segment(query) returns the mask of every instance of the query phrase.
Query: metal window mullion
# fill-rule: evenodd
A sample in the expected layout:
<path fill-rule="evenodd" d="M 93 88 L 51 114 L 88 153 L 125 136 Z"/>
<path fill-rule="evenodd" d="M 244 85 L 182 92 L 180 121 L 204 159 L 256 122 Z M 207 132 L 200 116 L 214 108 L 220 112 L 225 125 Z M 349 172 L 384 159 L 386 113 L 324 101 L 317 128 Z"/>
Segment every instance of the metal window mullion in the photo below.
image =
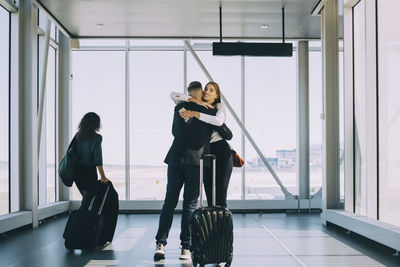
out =
<path fill-rule="evenodd" d="M 55 77 L 54 84 L 55 91 L 54 98 L 54 104 L 55 102 L 54 109 L 55 114 L 54 119 L 54 128 L 55 126 L 54 133 L 54 149 L 55 147 L 54 154 L 54 165 L 55 163 L 54 170 L 54 190 L 55 196 L 54 200 L 56 203 L 59 199 L 58 181 L 57 169 L 58 155 L 58 128 L 57 126 L 58 122 L 57 117 L 58 119 L 58 110 L 59 106 L 58 102 L 59 92 L 57 84 L 58 84 L 58 63 L 59 65 L 58 49 L 55 49 L 55 66 L 54 73 Z"/>
<path fill-rule="evenodd" d="M 12 212 L 11 211 L 11 180 L 11 127 L 11 15 L 9 12 L 9 23 L 8 28 L 9 32 L 8 33 L 9 37 L 8 48 L 8 167 L 8 213 Z"/>
<path fill-rule="evenodd" d="M 8 0 L 0 0 L 0 5 L 5 8 L 5 10 L 9 11 L 11 13 L 16 13 L 18 12 L 18 8 L 12 1 Z"/>
<path fill-rule="evenodd" d="M 379 166 L 380 158 L 380 131 L 379 133 L 380 128 L 379 105 L 379 91 L 380 87 L 379 80 L 379 44 L 378 25 L 379 21 L 378 20 L 378 0 L 375 0 L 375 41 L 376 46 L 375 50 L 376 54 L 376 65 L 375 63 L 376 69 L 376 125 L 377 125 L 376 129 L 377 153 L 377 166 L 376 175 L 377 179 L 376 182 L 377 187 L 376 192 L 377 197 L 376 202 L 377 207 L 376 214 L 376 219 L 379 220 L 380 210 L 380 164 Z"/>
<path fill-rule="evenodd" d="M 126 157 L 125 161 L 126 183 L 125 187 L 126 191 L 126 200 L 130 200 L 130 94 L 129 89 L 130 85 L 129 66 L 130 65 L 129 48 L 130 43 L 128 39 L 126 42 L 125 51 L 125 143 L 126 141 L 125 148 L 125 157 Z"/>
<path fill-rule="evenodd" d="M 37 0 L 31 0 L 32 4 L 37 8 L 46 14 L 48 18 L 52 19 L 51 20 L 63 34 L 69 38 L 71 38 L 71 34 L 69 32 L 45 7 Z"/>
<path fill-rule="evenodd" d="M 186 47 L 178 46 L 174 46 L 170 45 L 172 46 L 131 46 L 129 47 L 129 51 L 183 51 L 187 51 Z M 125 46 L 82 46 L 78 49 L 73 48 L 72 50 L 75 51 L 125 51 Z M 197 51 L 208 51 L 212 52 L 212 47 L 210 46 L 197 45 L 193 44 L 193 49 Z M 311 46 L 310 51 L 321 51 L 321 48 L 316 47 L 312 47 Z M 50 39 L 52 43 L 57 44 L 57 42 L 53 40 L 55 39 Z M 293 48 L 293 52 L 297 51 L 297 50 L 294 46 Z M 339 51 L 343 51 L 343 48 L 339 48 Z"/>
<path fill-rule="evenodd" d="M 245 58 L 243 55 L 241 58 L 241 118 L 244 128 L 245 126 Z M 242 189 L 242 194 L 241 199 L 244 200 L 246 199 L 246 193 L 245 195 L 246 189 L 246 175 L 245 169 L 246 171 L 246 166 L 244 165 L 241 169 Z M 244 161 L 246 161 L 245 153 L 246 149 L 245 142 L 245 136 L 243 132 L 241 132 L 241 154 Z"/>
<path fill-rule="evenodd" d="M 23 191 L 23 186 L 20 182 L 21 170 L 22 161 L 20 155 L 20 149 L 21 143 L 18 132 L 21 127 L 20 118 L 21 114 L 19 104 L 18 106 L 22 88 L 18 88 L 21 67 L 19 58 L 18 47 L 21 43 L 19 36 L 19 28 L 21 25 L 19 22 L 19 18 L 17 13 L 11 13 L 10 16 L 10 48 L 9 52 L 10 56 L 9 60 L 10 72 L 10 115 L 9 113 L 10 119 L 9 123 L 10 125 L 9 137 L 10 147 L 9 173 L 10 189 L 10 212 L 19 211 L 23 203 L 20 197 Z M 13 43 L 14 49 L 11 46 Z"/>
<path fill-rule="evenodd" d="M 183 53 L 183 60 L 184 68 L 183 72 L 184 70 L 183 76 L 184 74 L 183 85 L 183 91 L 186 95 L 188 93 L 187 90 L 187 50 L 186 46 L 184 46 Z"/>

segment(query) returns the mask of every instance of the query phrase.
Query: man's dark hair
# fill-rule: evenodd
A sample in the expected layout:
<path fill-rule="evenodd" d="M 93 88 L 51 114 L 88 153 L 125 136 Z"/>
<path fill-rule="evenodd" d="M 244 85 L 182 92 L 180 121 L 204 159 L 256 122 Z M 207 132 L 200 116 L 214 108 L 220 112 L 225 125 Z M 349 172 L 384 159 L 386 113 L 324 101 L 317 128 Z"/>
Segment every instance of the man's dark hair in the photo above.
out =
<path fill-rule="evenodd" d="M 199 82 L 197 81 L 193 81 L 189 84 L 188 88 L 188 92 L 189 92 L 193 90 L 202 89 L 202 84 Z"/>

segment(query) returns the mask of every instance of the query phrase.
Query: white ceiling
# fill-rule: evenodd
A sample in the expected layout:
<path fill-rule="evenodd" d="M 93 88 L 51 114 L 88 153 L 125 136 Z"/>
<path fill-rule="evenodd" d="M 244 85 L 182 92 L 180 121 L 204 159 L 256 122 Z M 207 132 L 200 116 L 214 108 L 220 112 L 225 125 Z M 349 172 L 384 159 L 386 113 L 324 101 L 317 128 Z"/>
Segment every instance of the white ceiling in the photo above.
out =
<path fill-rule="evenodd" d="M 38 0 L 67 30 L 73 37 L 170 37 L 193 38 L 212 38 L 219 37 L 219 0 L 214 0 Z M 320 38 L 320 16 L 312 16 L 311 12 L 320 0 L 222 0 L 223 37 L 240 38 L 282 38 L 282 6 L 285 5 L 285 36 L 290 39 L 309 39 Z M 267 24 L 271 26 L 266 30 L 260 29 L 260 24 Z M 98 28 L 95 24 L 104 24 L 104 28 Z"/>

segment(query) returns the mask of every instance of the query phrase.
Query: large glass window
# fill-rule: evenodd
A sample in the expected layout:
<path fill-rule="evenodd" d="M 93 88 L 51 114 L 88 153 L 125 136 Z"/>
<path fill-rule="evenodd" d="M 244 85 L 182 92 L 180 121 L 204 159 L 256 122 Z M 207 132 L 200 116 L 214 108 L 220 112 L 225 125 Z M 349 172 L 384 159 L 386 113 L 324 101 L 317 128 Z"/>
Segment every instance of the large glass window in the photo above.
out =
<path fill-rule="evenodd" d="M 80 45 L 81 47 L 90 46 L 97 46 L 95 47 L 102 46 L 118 46 L 120 47 L 125 45 L 125 40 L 116 39 L 118 40 L 110 39 L 81 39 L 80 41 Z"/>
<path fill-rule="evenodd" d="M 399 151 L 400 145 L 400 93 L 398 85 L 400 81 L 398 70 L 400 69 L 400 21 L 398 18 L 398 11 L 400 8 L 400 4 L 398 0 L 389 0 L 385 1 L 377 1 L 378 17 L 378 64 L 379 92 L 379 220 L 400 226 L 400 155 Z"/>
<path fill-rule="evenodd" d="M 46 127 L 46 187 L 47 203 L 54 202 L 56 201 L 56 177 L 58 177 L 55 172 L 56 152 L 56 94 L 57 90 L 56 81 L 57 76 L 56 71 L 56 56 L 57 52 L 54 48 L 50 46 L 49 48 L 48 63 L 47 72 L 45 105 Z"/>
<path fill-rule="evenodd" d="M 355 212 L 362 215 L 366 215 L 367 205 L 367 180 L 366 169 L 367 147 L 366 133 L 367 134 L 366 120 L 367 122 L 366 113 L 366 71 L 365 20 L 365 1 L 361 1 L 353 8 L 354 16 L 354 38 L 353 42 L 354 48 L 354 112 L 354 151 L 355 163 L 354 167 L 355 173 L 355 181 L 354 185 L 355 189 Z"/>
<path fill-rule="evenodd" d="M 9 73 L 10 39 L 9 40 L 10 26 L 9 21 L 10 13 L 0 6 L 0 39 L 2 40 L 0 43 L 0 112 L 0 214 L 4 214 L 9 212 Z"/>
<path fill-rule="evenodd" d="M 344 170 L 345 166 L 344 153 L 344 82 L 343 77 L 344 79 L 343 70 L 343 61 L 344 55 L 343 51 L 340 51 L 339 52 L 339 109 L 340 131 L 340 160 L 339 164 L 340 172 L 340 198 L 344 200 Z M 343 46 L 343 42 L 341 40 L 339 43 L 339 49 L 342 50 Z"/>
<path fill-rule="evenodd" d="M 102 145 L 103 159 L 103 164 L 106 175 L 112 182 L 119 195 L 120 200 L 125 200 L 125 91 L 125 53 L 121 51 L 74 51 L 72 54 L 72 69 L 73 73 L 72 90 L 72 135 L 76 133 L 81 118 L 88 112 L 95 112 L 101 117 L 101 126 L 100 133 L 103 137 Z M 81 199 L 81 196 L 74 184 L 73 193 L 73 199 Z"/>
<path fill-rule="evenodd" d="M 55 161 L 56 163 L 56 112 L 57 108 L 56 104 L 57 82 L 57 49 L 49 45 L 47 62 L 46 85 L 43 106 L 42 128 L 41 133 L 39 164 L 39 181 L 38 185 L 39 199 L 39 205 L 54 202 L 56 201 L 56 187 L 58 174 L 56 174 Z M 45 58 L 43 54 L 45 50 L 45 36 L 38 36 L 38 79 L 38 92 L 37 96 L 38 102 L 38 109 L 40 104 L 42 77 L 43 79 L 42 72 Z M 46 18 L 44 14 L 40 12 L 39 17 L 39 25 L 46 23 Z"/>
<path fill-rule="evenodd" d="M 246 103 L 246 127 L 251 135 L 285 187 L 293 194 L 297 194 L 296 174 L 296 60 L 295 52 L 292 58 L 276 58 L 272 57 L 264 58 L 246 58 L 245 73 Z M 246 145 L 246 157 L 247 161 L 246 174 L 246 199 L 276 199 L 283 198 L 283 194 L 281 190 L 270 173 L 249 142 L 247 140 Z"/>
<path fill-rule="evenodd" d="M 321 122 L 322 104 L 323 99 L 322 96 L 323 89 L 322 74 L 322 62 L 321 41 L 312 41 L 308 43 L 310 48 L 309 57 L 309 101 L 310 139 L 310 194 L 312 195 L 318 192 L 322 186 L 322 162 L 323 158 L 322 151 L 322 120 Z M 343 54 L 342 50 L 343 46 L 343 42 L 339 41 L 339 81 L 340 129 L 340 196 L 342 200 L 344 197 L 344 109 L 343 86 Z"/>
<path fill-rule="evenodd" d="M 318 192 L 322 185 L 322 143 L 322 120 L 321 122 L 322 104 L 323 99 L 322 96 L 323 89 L 322 74 L 322 61 L 321 42 L 310 42 L 309 63 L 309 124 L 310 152 L 309 156 L 310 162 L 310 194 L 312 195 Z"/>
<path fill-rule="evenodd" d="M 231 106 L 238 117 L 240 118 L 241 114 L 241 57 L 235 57 L 213 56 L 211 51 L 196 51 L 196 53 L 215 82 L 217 82 L 222 93 Z M 228 189 L 227 199 L 241 199 L 242 183 L 241 168 L 233 168 Z M 187 72 L 188 76 L 188 83 L 191 81 L 196 80 L 200 81 L 204 87 L 209 81 L 202 70 L 199 65 L 190 54 L 188 57 L 188 68 Z M 241 130 L 228 109 L 227 110 L 227 115 L 226 124 L 231 130 L 233 134 L 233 139 L 228 142 L 240 155 L 241 147 Z"/>
<path fill-rule="evenodd" d="M 130 154 L 130 198 L 136 200 L 162 200 L 165 196 L 167 177 L 167 166 L 163 161 L 172 143 L 173 137 L 171 132 L 174 109 L 175 105 L 170 98 L 170 93 L 174 91 L 179 92 L 183 92 L 183 51 L 139 51 L 137 52 L 129 52 L 130 62 Z"/>
<path fill-rule="evenodd" d="M 174 91 L 183 92 L 185 86 L 183 82 L 185 72 L 187 83 L 197 79 L 204 85 L 209 81 L 194 58 L 187 51 L 187 70 L 184 69 L 184 50 L 172 51 L 160 51 L 156 48 L 170 45 L 153 41 L 150 46 L 141 46 L 138 52 L 133 45 L 128 53 L 129 65 L 129 76 L 125 77 L 125 59 L 126 53 L 121 45 L 121 51 L 73 51 L 73 130 L 76 131 L 80 119 L 88 111 L 98 112 L 103 121 L 103 150 L 106 173 L 116 186 L 121 196 L 125 196 L 125 115 L 125 78 L 129 81 L 129 148 L 130 154 L 129 171 L 130 177 L 129 194 L 131 200 L 164 200 L 167 177 L 167 167 L 163 161 L 173 139 L 171 131 L 174 104 L 170 98 L 170 92 Z M 244 107 L 246 116 L 246 127 L 283 183 L 291 193 L 297 194 L 296 169 L 296 56 L 289 58 L 264 58 L 214 57 L 207 42 L 196 53 L 212 77 L 220 86 L 222 92 L 239 118 Z M 240 168 L 234 168 L 228 191 L 228 199 L 241 199 L 243 190 L 247 199 L 284 199 L 283 193 L 251 145 L 246 139 L 246 163 L 244 177 Z M 316 114 L 314 128 L 316 129 L 314 145 L 318 154 L 314 164 L 316 176 L 310 181 L 317 191 L 321 184 L 321 168 L 320 164 L 321 150 L 321 124 L 319 115 L 322 108 L 321 71 L 313 73 L 312 77 L 319 76 L 314 91 L 318 91 L 310 102 L 315 104 L 312 114 Z M 241 129 L 228 110 L 226 124 L 231 128 L 234 138 L 228 143 L 240 153 L 241 149 Z M 245 107 L 241 106 L 242 70 L 244 71 Z M 313 68 L 320 71 L 321 63 L 320 52 L 314 59 Z M 75 189 L 73 199 L 81 199 L 79 192 Z M 113 143 L 105 144 L 107 138 L 111 138 Z M 245 188 L 241 187 L 245 178 Z"/>

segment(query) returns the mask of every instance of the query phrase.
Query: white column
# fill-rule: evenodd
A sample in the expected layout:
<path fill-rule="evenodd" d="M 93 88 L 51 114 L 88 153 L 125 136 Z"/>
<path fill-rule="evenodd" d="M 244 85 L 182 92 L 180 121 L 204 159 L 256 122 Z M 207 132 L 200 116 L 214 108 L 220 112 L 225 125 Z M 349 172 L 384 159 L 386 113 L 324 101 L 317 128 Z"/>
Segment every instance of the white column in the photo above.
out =
<path fill-rule="evenodd" d="M 297 60 L 297 152 L 297 183 L 299 199 L 309 199 L 310 183 L 309 160 L 309 62 L 308 41 L 298 41 Z"/>
<path fill-rule="evenodd" d="M 345 125 L 344 130 L 344 162 L 345 166 L 344 173 L 344 187 L 345 193 L 344 198 L 345 210 L 349 212 L 354 212 L 354 198 L 353 194 L 354 186 L 354 160 L 353 121 L 354 114 L 353 109 L 353 42 L 352 29 L 353 25 L 352 16 L 353 11 L 352 6 L 344 6 L 344 17 L 343 15 L 344 23 L 344 66 L 344 114 L 345 118 L 344 121 Z"/>
<path fill-rule="evenodd" d="M 20 115 L 19 119 L 20 143 L 19 149 L 20 157 L 19 172 L 20 170 L 20 184 L 22 184 L 20 194 L 21 203 L 20 210 L 32 210 L 32 225 L 35 229 L 38 225 L 38 166 L 37 117 L 37 25 L 37 12 L 33 7 L 31 1 L 27 0 L 21 0 L 19 4 L 19 88 L 20 94 L 19 109 Z"/>
<path fill-rule="evenodd" d="M 323 122 L 323 152 L 322 207 L 323 212 L 321 215 L 323 225 L 326 224 L 326 209 L 332 209 L 339 208 L 340 204 L 340 196 L 339 177 L 340 173 L 339 166 L 339 155 L 340 151 L 339 142 L 340 137 L 339 132 L 340 127 L 339 120 L 339 98 L 338 47 L 338 0 L 328 0 L 325 3 L 321 13 L 322 31 L 323 72 L 323 93 L 324 97 Z"/>
<path fill-rule="evenodd" d="M 19 67 L 20 61 L 19 49 L 16 45 L 21 46 L 18 34 L 20 26 L 20 23 L 18 13 L 11 13 L 11 43 L 14 49 L 10 49 L 11 56 L 10 69 L 11 75 L 10 84 L 11 88 L 10 93 L 10 149 L 10 177 L 14 177 L 10 182 L 11 212 L 15 212 L 20 210 L 23 207 L 21 194 L 23 193 L 22 173 L 19 171 L 22 170 L 21 163 L 23 149 L 20 147 L 23 145 L 22 138 L 23 131 L 19 130 L 21 125 L 20 118 L 22 118 L 22 110 L 20 110 L 21 100 L 23 95 L 22 88 L 19 84 L 20 76 L 21 75 Z"/>
<path fill-rule="evenodd" d="M 71 54 L 70 51 L 69 38 L 64 36 L 60 31 L 59 36 L 59 52 L 58 85 L 58 120 L 57 118 L 58 125 L 57 129 L 58 133 L 58 148 L 57 152 L 58 158 L 56 162 L 59 163 L 64 156 L 69 144 L 71 138 L 70 134 L 71 130 L 71 101 L 70 78 L 70 58 Z M 59 177 L 58 179 L 59 201 L 65 201 L 70 200 L 70 189 L 62 184 Z M 58 163 L 56 167 L 58 171 Z"/>

